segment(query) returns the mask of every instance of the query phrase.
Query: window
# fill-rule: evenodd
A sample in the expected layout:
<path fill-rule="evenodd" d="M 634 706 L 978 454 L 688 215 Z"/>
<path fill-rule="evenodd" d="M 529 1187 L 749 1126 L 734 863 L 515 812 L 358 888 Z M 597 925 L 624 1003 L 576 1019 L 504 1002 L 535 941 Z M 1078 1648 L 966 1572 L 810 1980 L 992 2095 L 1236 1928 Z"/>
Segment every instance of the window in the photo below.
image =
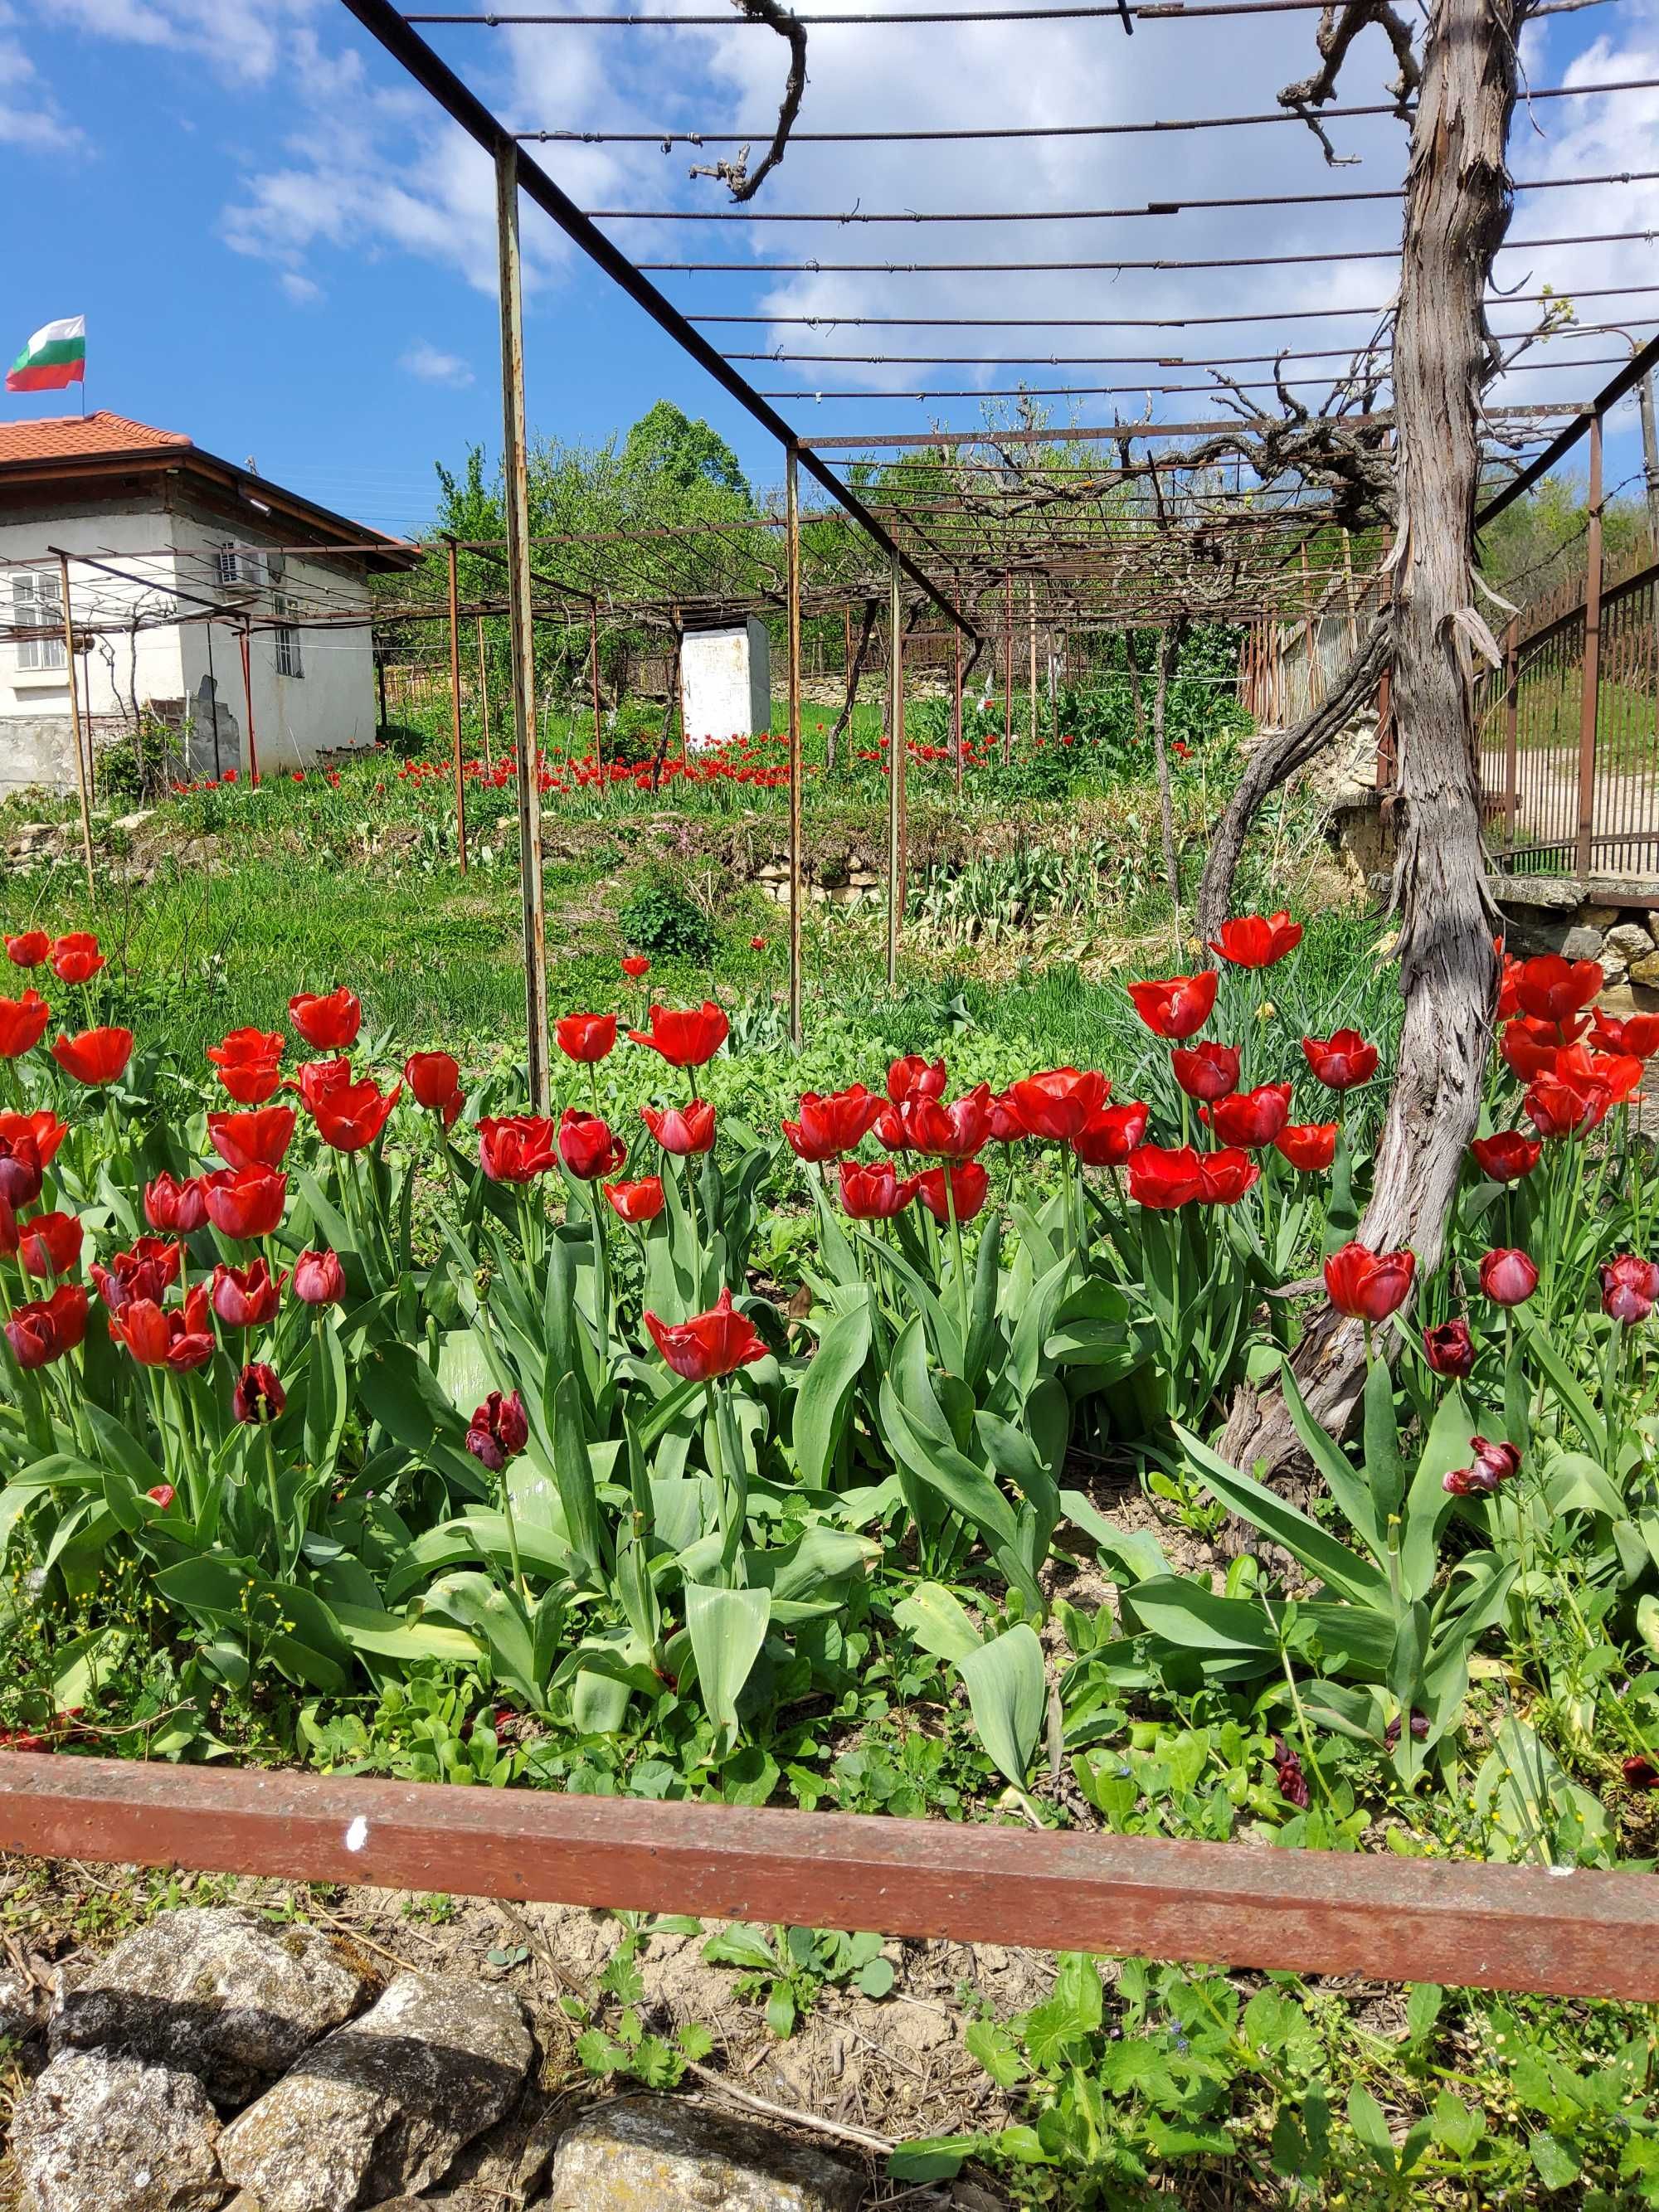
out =
<path fill-rule="evenodd" d="M 258 550 L 227 544 L 216 550 L 216 574 L 217 584 L 225 587 L 248 586 L 258 587 L 264 581 L 264 564 L 263 556 Z"/>
<path fill-rule="evenodd" d="M 60 579 L 55 574 L 25 573 L 12 578 L 13 623 L 19 629 L 52 629 L 56 635 L 17 638 L 16 665 L 19 671 L 63 670 L 67 666 L 67 656 L 62 635 L 63 611 Z"/>
<path fill-rule="evenodd" d="M 273 611 L 278 624 L 275 631 L 276 672 L 280 675 L 298 678 L 303 676 L 300 630 L 289 619 L 293 611 L 291 602 L 281 594 L 273 598 Z"/>

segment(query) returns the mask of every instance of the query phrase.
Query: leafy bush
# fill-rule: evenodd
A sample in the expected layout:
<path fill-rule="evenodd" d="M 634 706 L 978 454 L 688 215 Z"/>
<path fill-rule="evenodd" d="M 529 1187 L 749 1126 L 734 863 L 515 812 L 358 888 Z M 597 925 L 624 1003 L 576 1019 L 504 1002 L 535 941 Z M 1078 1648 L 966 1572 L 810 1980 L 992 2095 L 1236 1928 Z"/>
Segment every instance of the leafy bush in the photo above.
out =
<path fill-rule="evenodd" d="M 653 868 L 619 913 L 618 922 L 628 942 L 647 954 L 695 965 L 704 965 L 712 958 L 717 939 L 714 926 L 677 877 L 664 868 Z"/>

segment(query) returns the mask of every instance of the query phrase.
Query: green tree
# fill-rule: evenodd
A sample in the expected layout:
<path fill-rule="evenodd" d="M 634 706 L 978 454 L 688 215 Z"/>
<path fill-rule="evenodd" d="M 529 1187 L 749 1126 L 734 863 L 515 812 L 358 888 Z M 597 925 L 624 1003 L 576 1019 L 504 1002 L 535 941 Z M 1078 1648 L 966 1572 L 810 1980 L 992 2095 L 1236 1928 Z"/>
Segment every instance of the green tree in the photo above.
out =
<path fill-rule="evenodd" d="M 752 505 L 751 489 L 731 447 L 702 418 L 690 419 L 678 407 L 661 398 L 629 430 L 621 457 L 624 470 L 648 470 L 669 488 L 685 490 L 705 483 L 735 495 L 746 507 Z"/>

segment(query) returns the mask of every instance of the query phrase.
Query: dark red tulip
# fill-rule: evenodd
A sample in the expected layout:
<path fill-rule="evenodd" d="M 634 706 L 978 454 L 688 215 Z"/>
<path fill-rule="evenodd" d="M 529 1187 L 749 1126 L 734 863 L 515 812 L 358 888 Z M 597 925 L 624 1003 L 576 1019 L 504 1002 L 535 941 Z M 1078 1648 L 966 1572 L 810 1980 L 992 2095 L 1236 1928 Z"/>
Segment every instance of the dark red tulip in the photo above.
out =
<path fill-rule="evenodd" d="M 19 1248 L 19 1239 L 15 1210 L 9 1200 L 0 1194 L 0 1260 L 15 1256 Z"/>
<path fill-rule="evenodd" d="M 1310 1802 L 1310 1787 L 1299 1757 L 1280 1735 L 1273 1739 L 1273 1759 L 1276 1784 L 1282 1797 L 1299 1809 L 1306 1809 Z"/>
<path fill-rule="evenodd" d="M 701 1066 L 712 1059 L 729 1034 L 729 1020 L 724 1012 L 713 1001 L 705 1001 L 699 1009 L 677 1010 L 653 1005 L 648 1009 L 648 1031 L 629 1030 L 630 1039 L 657 1052 L 672 1065 L 686 1070 Z"/>
<path fill-rule="evenodd" d="M 883 1113 L 885 1102 L 860 1084 L 832 1094 L 805 1093 L 800 1097 L 798 1121 L 782 1120 L 781 1127 L 793 1151 L 807 1164 L 818 1164 L 854 1151 Z"/>
<path fill-rule="evenodd" d="M 556 1040 L 561 1051 L 574 1062 L 592 1066 L 607 1056 L 616 1045 L 618 1018 L 613 1014 L 570 1013 L 560 1018 L 555 1024 Z"/>
<path fill-rule="evenodd" d="M 4 937 L 6 956 L 12 964 L 21 969 L 32 969 L 43 963 L 50 954 L 52 941 L 47 933 L 39 929 Z"/>
<path fill-rule="evenodd" d="M 1476 1351 L 1467 1321 L 1460 1317 L 1434 1328 L 1425 1329 L 1422 1334 L 1425 1360 L 1433 1372 L 1444 1377 L 1461 1379 L 1470 1376 L 1475 1364 Z"/>
<path fill-rule="evenodd" d="M 561 1157 L 570 1173 L 580 1180 L 589 1181 L 617 1174 L 626 1161 L 627 1147 L 601 1117 L 574 1105 L 565 1110 L 559 1125 L 557 1141 Z"/>
<path fill-rule="evenodd" d="M 1122 1168 L 1142 1142 L 1149 1119 L 1149 1108 L 1145 1102 L 1136 1101 L 1101 1106 L 1072 1139 L 1073 1152 L 1085 1165 L 1097 1168 Z"/>
<path fill-rule="evenodd" d="M 350 1152 L 366 1148 L 378 1139 L 402 1092 L 401 1081 L 383 1095 L 373 1081 L 367 1079 L 329 1091 L 319 1097 L 312 1115 L 320 1138 L 333 1149 Z"/>
<path fill-rule="evenodd" d="M 1560 1024 L 1590 1005 L 1603 988 L 1604 974 L 1598 962 L 1586 960 L 1570 962 L 1559 954 L 1547 954 L 1522 962 L 1514 976 L 1516 994 L 1522 1012 L 1540 1020 Z"/>
<path fill-rule="evenodd" d="M 1211 942 L 1208 948 L 1231 964 L 1249 969 L 1260 969 L 1278 963 L 1300 943 L 1304 932 L 1301 925 L 1291 921 L 1287 911 L 1280 910 L 1268 917 L 1249 916 L 1232 919 L 1221 927 L 1217 939 Z"/>
<path fill-rule="evenodd" d="M 529 1425 L 520 1394 L 516 1390 L 505 1396 L 500 1391 L 492 1391 L 484 1404 L 475 1409 L 465 1437 L 465 1449 L 493 1472 L 500 1473 L 510 1460 L 525 1449 L 529 1438 Z"/>
<path fill-rule="evenodd" d="M 1476 1435 L 1471 1438 L 1473 1462 L 1469 1468 L 1451 1472 L 1443 1478 L 1443 1488 L 1455 1495 L 1492 1495 L 1518 1472 L 1522 1462 L 1519 1450 L 1510 1443 L 1493 1443 Z"/>
<path fill-rule="evenodd" d="M 486 1117 L 478 1123 L 481 1168 L 491 1181 L 524 1184 L 552 1168 L 556 1157 L 556 1126 L 550 1119 L 530 1115 Z"/>
<path fill-rule="evenodd" d="M 180 1307 L 166 1308 L 150 1300 L 134 1300 L 108 1320 L 111 1337 L 124 1345 L 138 1364 L 181 1373 L 198 1368 L 211 1358 L 216 1347 L 211 1328 L 207 1288 L 200 1285 L 191 1287 Z"/>
<path fill-rule="evenodd" d="M 1397 1713 L 1389 1721 L 1385 1729 L 1383 1740 L 1385 1747 L 1392 1752 L 1399 1744 L 1402 1734 L 1401 1716 Z M 1419 1741 L 1427 1739 L 1430 1725 L 1427 1716 L 1420 1711 L 1413 1711 L 1410 1720 L 1410 1729 L 1413 1738 Z"/>
<path fill-rule="evenodd" d="M 849 1218 L 857 1220 L 884 1220 L 894 1218 L 913 1203 L 917 1194 L 919 1177 L 900 1177 L 890 1159 L 866 1164 L 842 1159 L 838 1168 L 842 1203 Z"/>
<path fill-rule="evenodd" d="M 1341 1092 L 1364 1084 L 1375 1073 L 1379 1060 L 1378 1048 L 1365 1042 L 1358 1031 L 1352 1029 L 1336 1030 L 1327 1041 L 1304 1037 L 1302 1048 L 1314 1077 L 1328 1088 Z"/>
<path fill-rule="evenodd" d="M 1206 1109 L 1209 1126 L 1218 1141 L 1224 1146 L 1257 1149 L 1273 1144 L 1287 1124 L 1292 1089 L 1289 1082 L 1261 1085 L 1246 1093 L 1236 1093 L 1219 1099 Z"/>
<path fill-rule="evenodd" d="M 1032 1137 L 1049 1141 L 1070 1143 L 1106 1101 L 1111 1085 L 1102 1073 L 1067 1066 L 1018 1080 L 1005 1095 Z"/>
<path fill-rule="evenodd" d="M 1602 1310 L 1610 1317 L 1626 1325 L 1645 1322 L 1659 1300 L 1659 1266 L 1632 1254 L 1624 1254 L 1602 1265 L 1600 1271 L 1602 1292 Z"/>
<path fill-rule="evenodd" d="M 356 1042 L 361 1027 L 362 1010 L 358 998 L 343 985 L 327 995 L 301 994 L 290 998 L 289 1009 L 292 1025 L 308 1044 L 319 1052 L 347 1050 Z"/>
<path fill-rule="evenodd" d="M 1234 1047 L 1204 1040 L 1190 1047 L 1174 1048 L 1170 1056 L 1172 1072 L 1180 1090 L 1194 1098 L 1208 1103 L 1225 1097 L 1236 1088 L 1240 1069 L 1240 1051 Z"/>
<path fill-rule="evenodd" d="M 913 1098 L 902 1109 L 912 1148 L 931 1157 L 956 1161 L 972 1159 L 990 1138 L 990 1093 L 988 1085 L 981 1084 L 950 1103 L 926 1096 Z"/>
<path fill-rule="evenodd" d="M 708 1382 L 766 1356 L 767 1347 L 746 1316 L 733 1312 L 730 1288 L 723 1289 L 714 1309 L 679 1324 L 665 1324 L 650 1310 L 643 1315 L 646 1326 L 669 1368 L 684 1379 Z"/>
<path fill-rule="evenodd" d="M 284 1042 L 280 1033 L 264 1033 L 251 1027 L 228 1032 L 218 1045 L 207 1048 L 206 1057 L 216 1066 L 222 1086 L 234 1101 L 245 1106 L 263 1104 L 273 1095 L 280 1080 L 280 1061 Z"/>
<path fill-rule="evenodd" d="M 51 1048 L 51 1055 L 75 1081 L 88 1086 L 100 1086 L 116 1081 L 125 1072 L 131 1057 L 135 1040 L 132 1030 L 119 1026 L 94 1028 L 82 1032 L 72 1039 L 60 1033 Z"/>
<path fill-rule="evenodd" d="M 1650 1791 L 1659 1788 L 1659 1760 L 1644 1754 L 1634 1754 L 1625 1759 L 1622 1763 L 1622 1774 L 1626 1785 L 1633 1790 Z"/>
<path fill-rule="evenodd" d="M 1659 1051 L 1659 1013 L 1636 1013 L 1622 1018 L 1612 1018 L 1597 1006 L 1593 1014 L 1593 1032 L 1595 1043 L 1605 1051 L 1646 1060 Z"/>
<path fill-rule="evenodd" d="M 240 1423 L 250 1425 L 266 1425 L 280 1419 L 287 1402 L 284 1389 L 272 1367 L 264 1363 L 245 1364 L 234 1388 L 232 1404 L 234 1417 Z"/>
<path fill-rule="evenodd" d="M 31 1133 L 21 1130 L 15 1136 L 0 1136 L 0 1198 L 14 1209 L 33 1204 L 40 1197 L 43 1183 L 43 1170 L 38 1146 Z"/>
<path fill-rule="evenodd" d="M 1350 1242 L 1324 1262 L 1323 1275 L 1331 1304 L 1343 1315 L 1374 1323 L 1382 1322 L 1404 1304 L 1413 1285 L 1416 1262 L 1414 1252 L 1406 1249 L 1377 1255 L 1357 1242 Z"/>
<path fill-rule="evenodd" d="M 343 1266 L 337 1254 L 330 1249 L 302 1251 L 295 1261 L 291 1278 L 294 1293 L 302 1303 L 314 1307 L 343 1303 L 347 1287 Z"/>
<path fill-rule="evenodd" d="M 712 1151 L 716 1137 L 716 1110 L 711 1103 L 697 1098 L 684 1108 L 672 1107 L 662 1109 L 643 1107 L 639 1110 L 649 1133 L 665 1152 L 676 1158 L 699 1156 Z"/>
<path fill-rule="evenodd" d="M 208 1219 L 204 1177 L 191 1177 L 181 1182 L 165 1172 L 145 1186 L 143 1202 L 146 1220 L 153 1230 L 189 1236 L 203 1227 Z"/>
<path fill-rule="evenodd" d="M 167 1291 L 179 1279 L 184 1253 L 181 1244 L 155 1237 L 140 1237 L 131 1250 L 112 1255 L 107 1269 L 94 1262 L 89 1269 L 105 1307 L 111 1312 L 119 1312 L 137 1297 L 161 1304 Z"/>
<path fill-rule="evenodd" d="M 78 1269 L 84 1234 L 80 1218 L 63 1212 L 52 1212 L 18 1224 L 18 1245 L 20 1261 L 26 1273 L 48 1278 L 65 1278 Z"/>
<path fill-rule="evenodd" d="M 652 1176 L 629 1182 L 607 1182 L 603 1185 L 605 1195 L 620 1220 L 637 1226 L 654 1219 L 663 1210 L 666 1200 L 661 1177 Z"/>
<path fill-rule="evenodd" d="M 927 1171 L 915 1178 L 916 1197 L 939 1224 L 948 1224 L 952 1204 L 958 1224 L 972 1220 L 982 1210 L 989 1194 L 989 1177 L 978 1160 L 968 1159 Z"/>
<path fill-rule="evenodd" d="M 1228 1205 L 1237 1204 L 1260 1179 L 1261 1167 L 1241 1148 L 1230 1147 L 1218 1151 L 1198 1153 L 1200 1187 L 1199 1194 L 1200 1203 Z"/>
<path fill-rule="evenodd" d="M 1513 1307 L 1528 1302 L 1538 1285 L 1539 1270 L 1526 1251 L 1514 1248 L 1499 1248 L 1485 1253 L 1479 1264 L 1479 1281 L 1483 1295 L 1500 1306 Z"/>
<path fill-rule="evenodd" d="M 453 1055 L 441 1050 L 413 1054 L 405 1060 L 404 1074 L 411 1093 L 421 1108 L 445 1117 L 445 1127 L 455 1118 L 447 1111 L 453 1103 L 458 1112 L 461 1101 L 459 1064 Z"/>
<path fill-rule="evenodd" d="M 1144 1143 L 1132 1152 L 1127 1162 L 1128 1190 L 1131 1199 L 1151 1210 L 1174 1210 L 1198 1200 L 1202 1195 L 1203 1178 L 1198 1154 L 1190 1145 L 1171 1149 Z"/>
<path fill-rule="evenodd" d="M 88 981 L 106 965 L 95 935 L 89 933 L 70 933 L 58 938 L 52 945 L 51 958 L 53 972 L 61 981 L 76 986 Z"/>
<path fill-rule="evenodd" d="M 49 1004 L 32 988 L 16 1000 L 0 997 L 0 1058 L 15 1059 L 38 1045 L 46 1030 L 50 1016 Z"/>
<path fill-rule="evenodd" d="M 946 1066 L 943 1060 L 929 1062 L 921 1054 L 908 1054 L 890 1063 L 886 1086 L 888 1097 L 894 1104 L 902 1104 L 917 1097 L 942 1097 L 947 1081 Z"/>
<path fill-rule="evenodd" d="M 1171 1041 L 1183 1041 L 1195 1035 L 1203 1026 L 1213 1009 L 1218 981 L 1218 971 L 1208 969 L 1195 975 L 1131 983 L 1127 988 L 1140 1018 L 1155 1034 Z"/>
<path fill-rule="evenodd" d="M 1513 1129 L 1471 1140 L 1470 1152 L 1479 1167 L 1491 1180 L 1504 1184 L 1512 1183 L 1533 1173 L 1541 1154 L 1541 1144 Z"/>
<path fill-rule="evenodd" d="M 274 1234 L 281 1221 L 286 1200 L 286 1175 L 257 1166 L 245 1169 L 223 1169 L 204 1178 L 205 1206 L 210 1222 L 234 1241 L 246 1241 Z"/>
<path fill-rule="evenodd" d="M 1276 1148 L 1294 1170 L 1305 1173 L 1317 1173 L 1329 1169 L 1334 1159 L 1340 1125 L 1334 1122 L 1328 1124 L 1286 1125 L 1275 1139 Z"/>
<path fill-rule="evenodd" d="M 297 1118 L 292 1107 L 268 1106 L 234 1114 L 210 1114 L 207 1125 L 210 1140 L 225 1164 L 234 1168 L 257 1165 L 280 1168 L 292 1139 Z"/>
<path fill-rule="evenodd" d="M 630 980 L 638 981 L 649 973 L 652 963 L 648 957 L 638 955 L 623 957 L 620 963 L 623 973 Z"/>
<path fill-rule="evenodd" d="M 88 1310 L 88 1294 L 80 1285 L 63 1285 L 46 1300 L 19 1304 L 3 1324 L 4 1334 L 20 1368 L 34 1370 L 56 1361 L 80 1345 L 83 1340 Z"/>
<path fill-rule="evenodd" d="M 257 1259 L 245 1269 L 221 1264 L 215 1268 L 211 1289 L 211 1304 L 216 1315 L 226 1326 L 245 1330 L 267 1325 L 278 1312 L 281 1290 L 289 1279 L 286 1272 L 272 1279 L 264 1259 Z"/>

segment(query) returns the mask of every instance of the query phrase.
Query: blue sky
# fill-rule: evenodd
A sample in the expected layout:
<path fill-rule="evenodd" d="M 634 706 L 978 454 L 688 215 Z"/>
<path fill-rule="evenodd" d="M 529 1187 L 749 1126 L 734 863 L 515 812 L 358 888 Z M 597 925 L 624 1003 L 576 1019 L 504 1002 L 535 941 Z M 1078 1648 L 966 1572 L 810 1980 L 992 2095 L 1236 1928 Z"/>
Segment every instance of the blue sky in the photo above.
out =
<path fill-rule="evenodd" d="M 89 401 L 167 427 L 372 522 L 413 530 L 429 514 L 433 461 L 495 440 L 499 404 L 489 172 L 332 0 L 0 0 L 0 169 L 14 212 L 0 291 L 0 356 L 52 316 L 87 313 Z M 1397 217 L 1387 203 L 1107 223 L 910 227 L 616 223 L 614 234 L 639 257 L 753 260 L 753 274 L 661 279 L 684 307 L 726 313 L 1093 315 L 1310 312 L 1380 304 L 1391 283 L 1387 262 L 1267 271 L 915 278 L 767 275 L 767 259 L 1022 259 L 1297 252 L 1390 243 Z M 1310 63 L 1312 16 L 1142 26 L 1132 42 L 1111 22 L 814 33 L 803 129 L 1067 122 L 1261 110 Z M 1339 126 L 1359 167 L 1331 171 L 1300 127 L 942 148 L 795 148 L 755 205 L 775 210 L 1121 206 L 1159 198 L 1362 189 L 1398 181 L 1404 133 L 1382 118 Z M 757 129 L 776 111 L 782 49 L 769 33 L 734 26 L 702 32 L 441 31 L 430 33 L 482 92 L 525 127 Z M 527 209 L 529 410 L 534 429 L 588 442 L 625 425 L 665 393 L 717 423 L 760 483 L 780 473 L 770 442 L 640 313 Z M 1172 332 L 832 331 L 783 324 L 715 331 L 724 344 L 805 352 L 1033 352 L 1024 380 L 1124 386 L 1123 395 L 1077 402 L 1079 420 L 1142 414 L 1131 369 L 1037 368 L 1050 352 L 1268 352 L 1277 342 L 1334 347 L 1367 327 L 1357 319 Z M 976 420 L 974 400 L 916 404 L 901 392 L 1013 381 L 988 363 L 953 369 L 757 362 L 747 370 L 802 427 L 827 431 Z M 1659 92 L 1542 102 L 1516 131 L 1514 164 L 1523 179 L 1659 167 Z M 1617 0 L 1534 27 L 1524 52 L 1534 85 L 1659 76 L 1659 0 Z M 544 158 L 584 205 L 712 211 L 729 204 L 721 187 L 651 147 L 558 149 Z M 1523 192 L 1512 234 L 1528 238 L 1659 227 L 1659 186 Z M 1659 256 L 1640 243 L 1511 255 L 1502 274 L 1567 291 L 1659 283 Z M 1553 342 L 1544 372 L 1509 380 L 1517 402 L 1594 390 L 1612 371 L 1571 367 L 1622 347 L 1589 335 Z M 1646 333 L 1659 319 L 1659 294 L 1579 303 L 1579 317 Z M 1375 100 L 1390 72 L 1382 42 L 1350 59 L 1343 98 Z M 1163 396 L 1152 404 L 1169 421 L 1214 412 L 1212 400 Z M 38 395 L 0 401 L 6 419 L 58 410 Z M 1627 426 L 1609 447 L 1614 482 L 1634 465 Z M 876 398 L 815 402 L 817 389 L 870 392 Z"/>

